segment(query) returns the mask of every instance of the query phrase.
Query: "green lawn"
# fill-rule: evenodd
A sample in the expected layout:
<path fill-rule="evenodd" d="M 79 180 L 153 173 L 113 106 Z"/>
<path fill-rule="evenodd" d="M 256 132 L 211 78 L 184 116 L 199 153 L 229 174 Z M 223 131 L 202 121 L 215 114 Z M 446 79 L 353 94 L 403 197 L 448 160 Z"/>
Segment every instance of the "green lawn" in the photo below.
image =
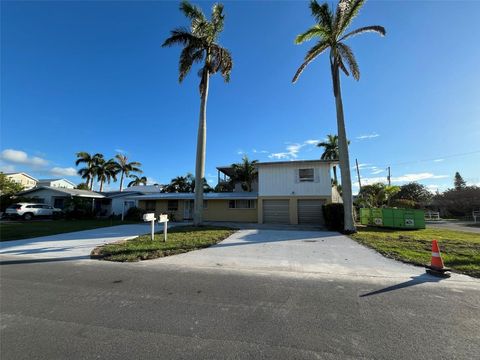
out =
<path fill-rule="evenodd" d="M 480 234 L 442 229 L 407 230 L 402 231 L 370 227 L 358 227 L 358 233 L 351 235 L 352 238 L 359 242 L 376 250 L 386 256 L 399 260 L 419 265 L 425 265 L 430 263 L 431 257 L 431 243 L 432 239 L 438 240 L 445 266 L 457 271 L 471 276 L 480 277 Z"/>
<path fill-rule="evenodd" d="M 40 221 L 13 221 L 15 222 L 5 221 L 0 223 L 0 240 L 5 241 L 29 238 L 78 231 L 111 226 L 132 223 L 130 222 L 122 222 L 119 220 L 96 220 L 62 220 Z"/>
<path fill-rule="evenodd" d="M 168 232 L 168 238 L 167 242 L 163 242 L 163 234 L 159 233 L 155 234 L 155 239 L 152 241 L 149 235 L 140 236 L 134 239 L 106 245 L 96 248 L 92 253 L 92 257 L 104 259 L 105 260 L 122 262 L 127 261 L 136 261 L 157 258 L 186 252 L 207 247 L 217 243 L 223 240 L 235 232 L 235 230 L 229 228 L 202 226 L 203 227 L 184 226 L 172 228 Z"/>

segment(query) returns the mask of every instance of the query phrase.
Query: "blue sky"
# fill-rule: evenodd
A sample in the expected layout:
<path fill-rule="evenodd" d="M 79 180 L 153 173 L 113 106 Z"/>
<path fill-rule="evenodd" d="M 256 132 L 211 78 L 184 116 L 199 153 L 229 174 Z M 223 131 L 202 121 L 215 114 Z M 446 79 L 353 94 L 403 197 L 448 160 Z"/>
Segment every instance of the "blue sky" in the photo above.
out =
<path fill-rule="evenodd" d="M 1 6 L 1 169 L 5 171 L 25 171 L 39 178 L 58 176 L 80 182 L 74 175 L 74 155 L 76 151 L 102 152 L 107 158 L 124 151 L 131 160 L 142 162 L 145 174 L 153 182 L 165 183 L 174 177 L 194 170 L 199 101 L 197 69 L 180 85 L 177 79 L 179 48 L 160 48 L 172 28 L 189 24 L 178 10 L 178 2 L 129 2 L 125 1 L 47 2 L 2 1 Z M 360 66 L 361 79 L 341 78 L 352 165 L 357 157 L 366 183 L 385 179 L 385 168 L 391 165 L 393 182 L 401 184 L 414 179 L 440 191 L 451 186 L 454 172 L 458 170 L 469 184 L 480 184 L 480 52 L 477 19 L 480 2 L 442 1 L 369 1 L 352 27 L 377 24 L 387 27 L 386 38 L 369 33 L 349 40 Z M 239 161 L 243 152 L 262 161 L 320 158 L 321 150 L 314 146 L 315 142 L 336 131 L 335 110 L 328 64 L 325 56 L 313 62 L 294 86 L 289 82 L 311 44 L 294 45 L 293 38 L 314 23 L 306 2 L 225 1 L 226 23 L 220 42 L 233 53 L 234 65 L 230 84 L 225 84 L 218 74 L 212 79 L 207 114 L 207 175 L 210 182 L 217 180 L 215 167 Z M 198 2 L 207 14 L 212 2 Z"/>

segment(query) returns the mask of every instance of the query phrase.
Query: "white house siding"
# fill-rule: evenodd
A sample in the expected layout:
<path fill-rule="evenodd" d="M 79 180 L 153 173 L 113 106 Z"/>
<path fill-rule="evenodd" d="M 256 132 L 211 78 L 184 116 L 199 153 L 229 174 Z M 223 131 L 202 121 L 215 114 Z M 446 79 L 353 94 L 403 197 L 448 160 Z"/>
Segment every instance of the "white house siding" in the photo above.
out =
<path fill-rule="evenodd" d="M 59 180 L 45 181 L 40 180 L 37 184 L 37 186 L 48 186 L 52 187 L 63 188 L 74 189 L 75 187 L 73 184 L 63 179 L 57 179 Z"/>
<path fill-rule="evenodd" d="M 326 164 L 322 163 L 318 164 L 303 164 L 293 163 L 292 165 L 286 164 L 259 166 L 259 196 L 325 196 L 332 197 L 332 191 L 330 173 L 330 164 Z M 305 169 L 308 168 L 314 168 L 314 182 L 298 182 L 298 169 Z"/>
<path fill-rule="evenodd" d="M 139 201 L 135 200 L 129 199 L 125 197 L 119 197 L 117 198 L 112 198 L 111 207 L 111 214 L 114 215 L 121 215 L 123 211 L 127 212 L 129 208 L 134 206 L 138 206 L 137 202 Z M 124 204 L 125 202 L 125 206 L 124 208 Z"/>

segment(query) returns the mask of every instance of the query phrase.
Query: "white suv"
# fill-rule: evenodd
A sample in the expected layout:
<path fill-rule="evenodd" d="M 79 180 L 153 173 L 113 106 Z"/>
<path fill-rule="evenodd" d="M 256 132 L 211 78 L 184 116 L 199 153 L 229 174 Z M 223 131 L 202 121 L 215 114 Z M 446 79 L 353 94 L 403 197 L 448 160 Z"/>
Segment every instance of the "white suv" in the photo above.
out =
<path fill-rule="evenodd" d="M 9 206 L 5 211 L 5 217 L 21 217 L 26 220 L 30 220 L 35 217 L 51 217 L 56 216 L 61 214 L 62 210 L 49 205 L 32 203 L 17 203 Z"/>

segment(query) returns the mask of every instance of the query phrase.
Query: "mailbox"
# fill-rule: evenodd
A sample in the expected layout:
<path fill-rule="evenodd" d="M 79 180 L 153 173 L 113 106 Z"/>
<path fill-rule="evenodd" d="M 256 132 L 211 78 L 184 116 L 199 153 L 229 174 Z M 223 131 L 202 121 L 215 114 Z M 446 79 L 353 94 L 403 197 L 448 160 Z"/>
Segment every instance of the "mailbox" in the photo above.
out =
<path fill-rule="evenodd" d="M 162 223 L 170 221 L 168 219 L 168 215 L 166 214 L 161 214 L 159 217 L 159 222 Z"/>
<path fill-rule="evenodd" d="M 146 221 L 154 221 L 155 219 L 155 214 L 153 213 L 147 213 L 143 215 L 143 220 Z"/>

